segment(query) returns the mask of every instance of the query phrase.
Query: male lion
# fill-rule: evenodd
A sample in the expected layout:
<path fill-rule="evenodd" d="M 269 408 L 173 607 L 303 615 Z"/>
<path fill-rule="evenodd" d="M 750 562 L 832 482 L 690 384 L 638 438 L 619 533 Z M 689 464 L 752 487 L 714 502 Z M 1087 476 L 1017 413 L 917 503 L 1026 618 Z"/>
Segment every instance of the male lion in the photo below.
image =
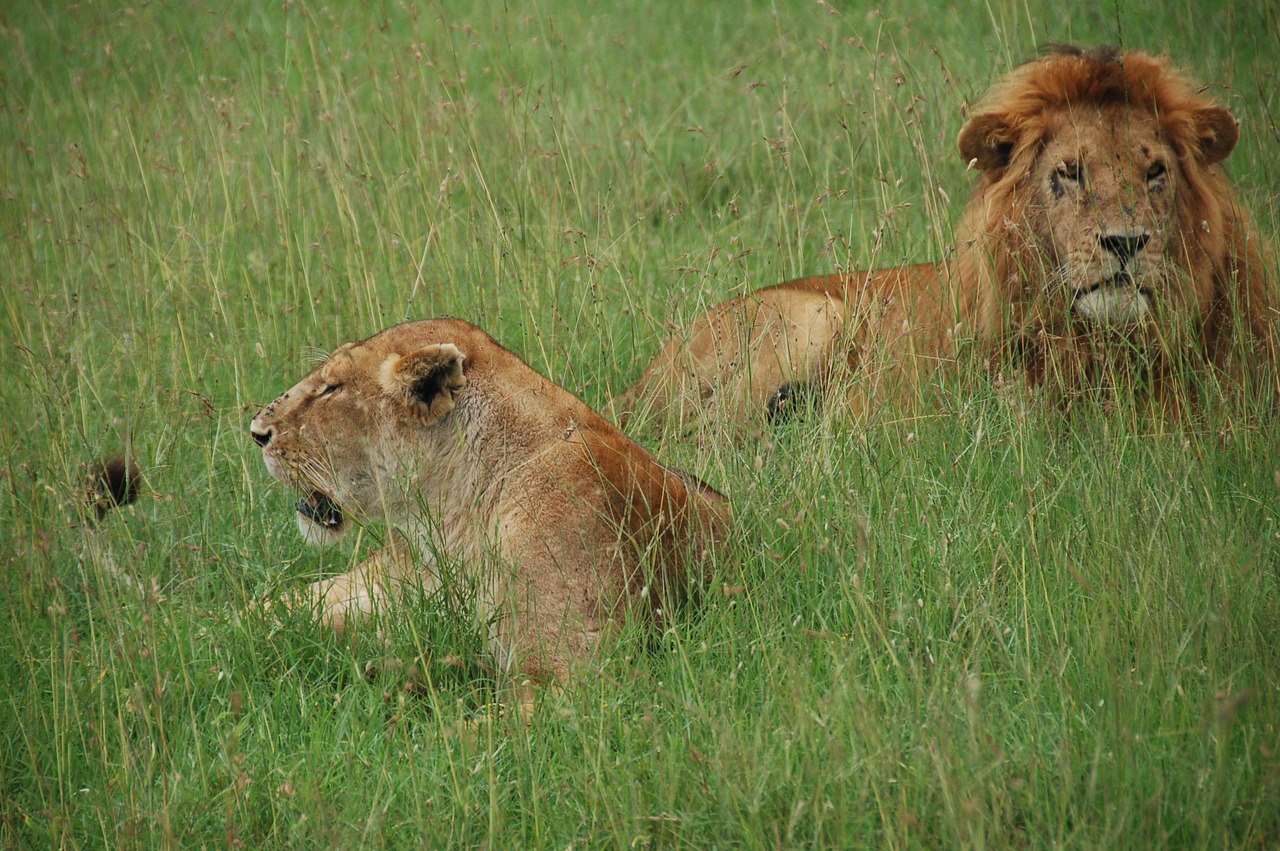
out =
<path fill-rule="evenodd" d="M 1141 53 L 1061 47 L 1010 72 L 977 107 L 959 135 L 959 150 L 980 176 L 959 223 L 954 254 L 945 263 L 800 279 L 732 299 L 711 309 L 667 343 L 637 383 L 610 405 L 620 422 L 645 409 L 682 420 L 737 420 L 781 414 L 801 385 L 821 391 L 843 372 L 856 411 L 913 387 L 937 364 L 954 360 L 958 338 L 974 338 L 994 361 L 1018 367 L 1031 382 L 1068 395 L 1126 377 L 1143 378 L 1161 407 L 1177 410 L 1182 391 L 1176 376 L 1213 372 L 1238 379 L 1247 367 L 1275 365 L 1277 311 L 1264 264 L 1262 240 L 1237 202 L 1219 165 L 1239 139 L 1235 119 L 1200 93 L 1168 60 Z"/>
<path fill-rule="evenodd" d="M 410 585 L 430 591 L 440 585 L 439 557 L 455 563 L 478 588 L 477 612 L 482 622 L 491 625 L 490 644 L 499 666 L 528 682 L 564 679 L 574 663 L 589 656 L 609 621 L 629 606 L 642 607 L 655 619 L 697 587 L 709 554 L 726 539 L 729 510 L 725 497 L 699 481 L 666 468 L 575 396 L 544 378 L 478 328 L 461 321 L 429 320 L 394 326 L 362 342 L 341 346 L 320 366 L 256 415 L 249 426 L 272 475 L 306 494 L 297 506 L 300 531 L 312 543 L 337 539 L 355 518 L 389 523 L 388 544 L 350 572 L 308 586 L 326 622 L 338 630 L 373 610 L 390 606 Z"/>

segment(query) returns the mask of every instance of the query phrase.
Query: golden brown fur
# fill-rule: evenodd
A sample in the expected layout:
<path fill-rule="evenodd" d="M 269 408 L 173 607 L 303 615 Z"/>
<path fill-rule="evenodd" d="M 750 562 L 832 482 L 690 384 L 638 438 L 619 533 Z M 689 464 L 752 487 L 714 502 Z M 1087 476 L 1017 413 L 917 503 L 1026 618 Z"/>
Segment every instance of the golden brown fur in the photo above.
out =
<path fill-rule="evenodd" d="M 794 281 L 718 304 L 667 343 L 637 384 L 612 403 L 621 422 L 636 410 L 653 410 L 688 424 L 702 418 L 733 421 L 772 413 L 779 389 L 797 382 L 823 387 L 839 369 L 853 365 L 850 402 L 857 410 L 887 398 L 954 356 L 956 339 L 977 339 L 995 362 L 1020 368 L 1030 381 L 1069 395 L 1116 379 L 1145 377 L 1161 404 L 1176 409 L 1183 390 L 1175 376 L 1209 371 L 1235 380 L 1247 371 L 1271 375 L 1276 356 L 1276 304 L 1261 239 L 1237 201 L 1219 164 L 1235 146 L 1239 133 L 1233 116 L 1204 96 L 1164 58 L 1103 48 L 1088 53 L 1066 46 L 1010 72 L 978 106 L 959 135 L 960 154 L 980 175 L 957 228 L 956 250 L 946 263 Z"/>
<path fill-rule="evenodd" d="M 389 606 L 410 586 L 432 590 L 441 582 L 437 554 L 459 567 L 478 588 L 477 613 L 482 623 L 492 623 L 491 646 L 501 667 L 531 681 L 564 678 L 574 663 L 589 656 L 610 620 L 631 607 L 657 618 L 699 585 L 704 561 L 727 533 L 728 506 L 723 496 L 689 476 L 670 471 L 573 395 L 538 374 L 480 330 L 461 321 L 435 320 L 398 325 L 362 342 L 341 346 L 326 362 L 260 412 L 250 425 L 271 474 L 306 494 L 298 506 L 300 527 L 308 539 L 321 542 L 342 535 L 354 518 L 390 524 L 387 545 L 349 573 L 311 585 L 308 597 L 319 602 L 324 620 L 339 630 L 371 611 Z"/>
<path fill-rule="evenodd" d="M 635 385 L 611 403 L 612 412 L 624 426 L 635 411 L 647 409 L 684 427 L 717 422 L 744 422 L 763 415 L 780 417 L 795 400 L 788 393 L 804 384 L 808 392 L 825 387 L 837 376 L 859 377 L 848 403 L 859 409 L 868 399 L 879 398 L 885 385 L 901 384 L 906 370 L 912 370 L 912 378 L 938 360 L 949 356 L 952 338 L 933 330 L 948 312 L 938 266 L 922 265 L 848 274 L 801 278 L 751 293 L 714 306 L 666 344 Z"/>

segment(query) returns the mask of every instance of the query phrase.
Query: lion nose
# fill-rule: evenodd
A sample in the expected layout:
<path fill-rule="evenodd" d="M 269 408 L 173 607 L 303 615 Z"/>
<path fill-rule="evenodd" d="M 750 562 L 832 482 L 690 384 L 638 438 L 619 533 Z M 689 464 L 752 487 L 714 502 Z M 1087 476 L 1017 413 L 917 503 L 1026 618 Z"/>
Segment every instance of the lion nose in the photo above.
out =
<path fill-rule="evenodd" d="M 250 431 L 253 438 L 257 444 L 264 447 L 268 445 L 275 433 L 273 428 L 260 426 L 255 420 L 250 426 Z"/>
<path fill-rule="evenodd" d="M 1149 241 L 1150 236 L 1147 232 L 1132 234 L 1122 234 L 1112 233 L 1099 236 L 1102 247 L 1109 253 L 1124 261 L 1129 260 L 1144 248 Z"/>

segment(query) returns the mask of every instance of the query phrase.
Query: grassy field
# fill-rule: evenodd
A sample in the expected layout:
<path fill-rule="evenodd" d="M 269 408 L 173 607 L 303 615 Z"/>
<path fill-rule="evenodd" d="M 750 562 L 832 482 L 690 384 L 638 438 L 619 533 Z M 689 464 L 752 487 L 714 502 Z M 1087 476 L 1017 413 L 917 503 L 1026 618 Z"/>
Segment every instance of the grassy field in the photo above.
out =
<path fill-rule="evenodd" d="M 1280 17 L 1270 0 L 1224 0 L 1211 15 L 1191 0 L 1067 4 L 900 1 L 891 5 L 565 3 L 10 3 L 0 14 L 0 347 L 8 375 L 0 385 L 0 765 L 0 844 L 7 848 L 251 847 L 1273 847 L 1280 843 L 1280 438 L 1275 422 L 1223 410 L 1170 430 L 1117 410 L 1044 421 L 1033 402 L 975 380 L 928 418 L 809 416 L 761 437 L 696 446 L 675 436 L 645 438 L 654 450 L 732 495 L 742 539 L 700 609 L 686 613 L 652 650 L 627 632 L 588 676 L 544 700 L 530 726 L 493 714 L 481 638 L 457 593 L 423 600 L 353 641 L 336 639 L 304 618 L 246 615 L 247 603 L 360 559 L 383 530 L 324 554 L 304 549 L 293 526 L 294 495 L 269 482 L 247 420 L 334 346 L 405 319 L 449 314 L 478 323 L 544 373 L 598 406 L 635 378 L 672 324 L 710 303 L 793 275 L 941 257 L 970 184 L 954 145 L 966 109 L 999 75 L 1049 42 L 1113 43 L 1171 53 L 1242 119 L 1242 141 L 1228 165 L 1265 235 L 1280 236 Z M 145 469 L 146 495 L 108 520 L 92 549 L 74 518 L 88 460 L 127 449 Z"/>

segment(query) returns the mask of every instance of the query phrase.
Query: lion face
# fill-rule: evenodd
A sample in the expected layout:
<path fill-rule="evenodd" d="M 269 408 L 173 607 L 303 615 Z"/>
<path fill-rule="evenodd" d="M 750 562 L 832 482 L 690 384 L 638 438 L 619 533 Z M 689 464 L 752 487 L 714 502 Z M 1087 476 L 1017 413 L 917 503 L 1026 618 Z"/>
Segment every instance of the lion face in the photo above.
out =
<path fill-rule="evenodd" d="M 1229 112 L 1198 96 L 1166 61 L 1137 53 L 1119 55 L 1107 47 L 1089 53 L 1064 47 L 1013 72 L 993 90 L 960 132 L 961 156 L 981 171 L 974 201 L 966 211 L 958 244 L 960 276 L 985 294 L 984 332 L 997 336 L 1004 316 L 1005 330 L 1045 329 L 1056 335 L 1102 331 L 1165 346 L 1192 339 L 1183 332 L 1204 321 L 1216 302 L 1215 282 L 1229 227 L 1215 197 L 1224 193 L 1216 165 L 1234 149 L 1239 129 Z"/>
<path fill-rule="evenodd" d="M 1028 214 L 1041 220 L 1033 230 L 1042 235 L 1046 267 L 1043 295 L 1046 301 L 1061 303 L 1082 325 L 1125 330 L 1139 325 L 1149 317 L 1154 304 L 1183 308 L 1188 300 L 1201 301 L 1200 294 L 1185 291 L 1191 281 L 1170 256 L 1178 225 L 1175 198 L 1178 166 L 1175 152 L 1161 137 L 1155 119 L 1120 109 L 1067 111 L 1056 118 L 1032 172 L 1034 201 Z"/>
<path fill-rule="evenodd" d="M 405 328 L 396 328 L 365 341 L 342 346 L 317 368 L 256 415 L 249 430 L 263 450 L 264 462 L 273 477 L 304 492 L 297 506 L 299 529 L 310 543 L 330 543 L 346 533 L 351 516 L 393 523 L 420 511 L 421 479 L 430 470 L 431 434 L 440 432 L 439 422 L 454 409 L 456 395 L 465 385 L 462 352 L 452 344 L 419 345 Z"/>

